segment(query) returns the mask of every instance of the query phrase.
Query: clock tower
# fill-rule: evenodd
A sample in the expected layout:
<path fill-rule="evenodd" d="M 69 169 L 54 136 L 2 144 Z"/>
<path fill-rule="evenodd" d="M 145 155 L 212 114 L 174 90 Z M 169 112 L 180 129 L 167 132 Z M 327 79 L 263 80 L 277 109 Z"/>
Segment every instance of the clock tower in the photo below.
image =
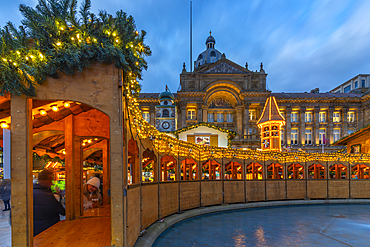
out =
<path fill-rule="evenodd" d="M 160 131 L 176 131 L 177 129 L 177 109 L 175 103 L 175 98 L 166 85 L 166 88 L 164 92 L 160 93 L 159 97 L 160 105 L 155 106 L 155 127 Z"/>

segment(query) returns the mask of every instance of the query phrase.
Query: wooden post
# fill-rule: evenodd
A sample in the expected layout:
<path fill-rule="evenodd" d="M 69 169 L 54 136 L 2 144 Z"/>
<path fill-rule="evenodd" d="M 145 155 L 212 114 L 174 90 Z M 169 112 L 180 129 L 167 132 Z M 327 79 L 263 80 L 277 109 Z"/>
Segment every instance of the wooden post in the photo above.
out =
<path fill-rule="evenodd" d="M 108 152 L 108 144 L 107 140 L 104 140 L 103 142 L 102 153 L 103 171 L 103 204 L 108 205 L 109 203 L 108 191 L 110 183 L 109 174 Z"/>
<path fill-rule="evenodd" d="M 65 203 L 66 209 L 66 220 L 73 220 L 75 215 L 74 209 L 75 202 L 74 204 L 75 198 L 75 177 L 74 154 L 74 140 L 73 136 L 74 132 L 74 118 L 73 114 L 66 117 L 64 122 L 65 128 L 64 130 L 65 134 L 65 149 L 66 153 L 65 162 L 65 191 L 66 205 Z"/>
<path fill-rule="evenodd" d="M 74 145 L 73 154 L 70 154 L 74 156 L 73 162 L 74 166 L 74 173 L 75 171 L 74 177 L 75 181 L 74 182 L 74 201 L 73 206 L 74 204 L 74 208 L 73 210 L 74 214 L 73 218 L 76 219 L 82 215 L 83 209 L 82 187 L 83 183 L 83 156 L 83 152 L 81 144 L 81 138 L 77 136 L 74 136 Z"/>
<path fill-rule="evenodd" d="M 32 172 L 33 168 L 32 143 L 32 99 L 28 99 L 23 96 L 11 96 L 10 106 L 11 118 L 11 182 L 12 186 L 11 191 L 12 195 L 12 216 L 11 220 L 12 226 L 12 246 L 14 247 L 33 246 L 33 199 Z"/>

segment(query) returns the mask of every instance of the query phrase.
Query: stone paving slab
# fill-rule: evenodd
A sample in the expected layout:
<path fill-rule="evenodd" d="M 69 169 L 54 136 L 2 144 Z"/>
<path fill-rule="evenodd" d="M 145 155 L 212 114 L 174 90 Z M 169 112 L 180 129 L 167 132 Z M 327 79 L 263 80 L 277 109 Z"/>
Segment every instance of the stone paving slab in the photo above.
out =
<path fill-rule="evenodd" d="M 11 227 L 9 223 L 9 217 L 10 211 L 1 211 L 4 209 L 4 205 L 2 200 L 0 200 L 0 247 L 7 247 L 11 246 Z"/>

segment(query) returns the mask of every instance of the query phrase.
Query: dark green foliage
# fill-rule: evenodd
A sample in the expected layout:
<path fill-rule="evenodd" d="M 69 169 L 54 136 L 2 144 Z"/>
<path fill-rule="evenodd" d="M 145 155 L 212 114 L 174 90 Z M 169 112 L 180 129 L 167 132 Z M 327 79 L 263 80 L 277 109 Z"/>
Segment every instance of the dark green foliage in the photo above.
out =
<path fill-rule="evenodd" d="M 145 31 L 137 32 L 133 18 L 121 10 L 113 16 L 103 11 L 96 15 L 90 12 L 91 0 L 84 0 L 79 10 L 77 6 L 77 0 L 39 0 L 38 5 L 34 8 L 20 4 L 20 11 L 24 18 L 21 25 L 17 30 L 11 22 L 0 30 L 0 95 L 8 94 L 35 96 L 35 86 L 44 82 L 48 76 L 56 78 L 60 72 L 71 76 L 77 71 L 81 71 L 95 62 L 106 64 L 113 64 L 118 68 L 123 70 L 125 75 L 132 73 L 130 77 L 141 79 L 142 69 L 148 68 L 144 57 L 151 54 L 149 47 L 144 44 Z M 140 90 L 140 85 L 135 88 Z"/>

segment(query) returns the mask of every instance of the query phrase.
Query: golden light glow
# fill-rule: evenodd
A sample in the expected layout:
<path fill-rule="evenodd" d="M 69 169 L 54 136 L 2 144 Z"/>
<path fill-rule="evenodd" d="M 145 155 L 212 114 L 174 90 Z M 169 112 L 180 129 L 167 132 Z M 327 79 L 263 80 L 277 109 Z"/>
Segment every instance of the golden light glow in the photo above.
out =
<path fill-rule="evenodd" d="M 39 112 L 41 116 L 43 116 L 47 115 L 47 113 L 44 109 L 40 109 Z"/>
<path fill-rule="evenodd" d="M 69 108 L 70 107 L 70 103 L 66 101 L 66 102 L 63 103 L 63 105 L 65 108 Z"/>
<path fill-rule="evenodd" d="M 91 143 L 93 141 L 90 139 L 86 141 L 89 143 Z"/>
<path fill-rule="evenodd" d="M 61 45 L 61 42 L 57 42 L 56 45 L 59 46 Z"/>
<path fill-rule="evenodd" d="M 7 122 L 3 121 L 0 122 L 0 127 L 4 129 L 5 129 L 9 128 L 9 124 L 8 126 Z"/>
<path fill-rule="evenodd" d="M 52 111 L 57 112 L 59 111 L 59 109 L 57 105 L 51 105 L 51 107 Z"/>

